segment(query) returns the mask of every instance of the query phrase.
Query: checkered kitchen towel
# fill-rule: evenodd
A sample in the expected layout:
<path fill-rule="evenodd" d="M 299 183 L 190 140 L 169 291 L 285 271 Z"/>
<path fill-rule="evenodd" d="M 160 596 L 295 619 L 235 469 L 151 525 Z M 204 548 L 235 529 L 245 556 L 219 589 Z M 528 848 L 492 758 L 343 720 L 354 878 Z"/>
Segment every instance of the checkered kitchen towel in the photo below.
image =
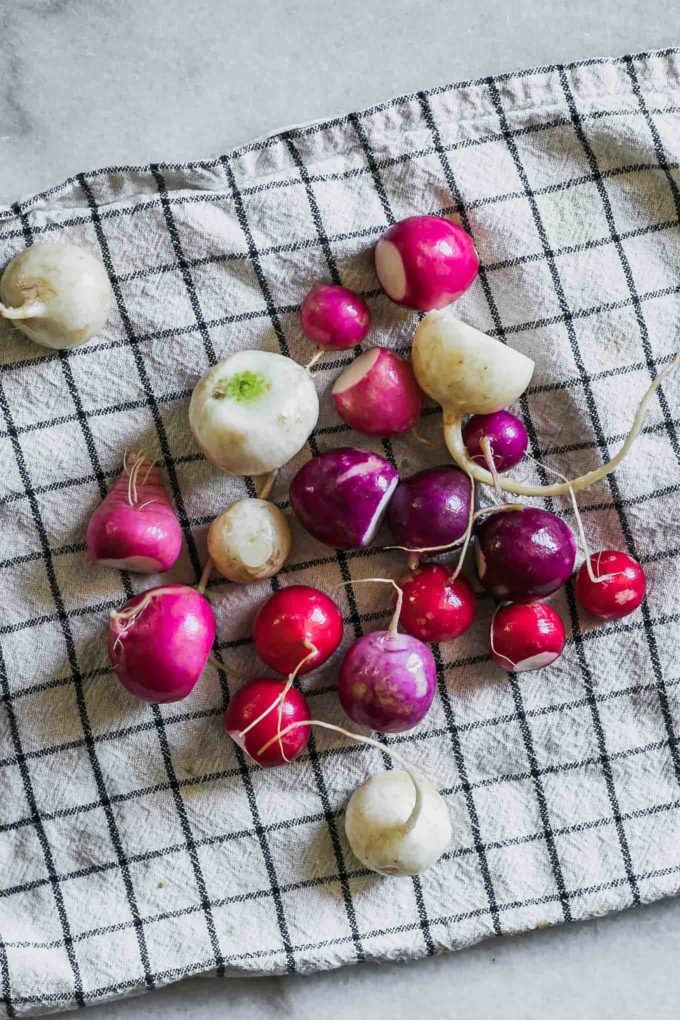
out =
<path fill-rule="evenodd" d="M 184 531 L 186 549 L 171 578 L 193 584 L 204 560 L 207 524 L 231 500 L 254 492 L 252 480 L 223 476 L 206 463 L 192 440 L 186 415 L 190 390 L 209 365 L 239 349 L 260 347 L 306 361 L 311 352 L 299 329 L 297 308 L 317 280 L 342 282 L 367 296 L 375 322 L 368 341 L 407 350 L 417 320 L 382 297 L 371 266 L 371 246 L 388 224 L 412 213 L 450 214 L 473 233 L 483 265 L 478 280 L 456 306 L 461 317 L 535 358 L 536 374 L 521 407 L 534 456 L 572 476 L 592 468 L 620 444 L 640 395 L 677 348 L 680 319 L 680 53 L 676 51 L 524 71 L 423 92 L 328 122 L 287 131 L 205 163 L 113 168 L 85 174 L 3 212 L 0 222 L 0 262 L 34 241 L 69 239 L 102 256 L 116 295 L 111 319 L 100 337 L 68 352 L 50 353 L 3 327 L 0 353 L 1 628 L 0 791 L 0 999 L 9 1016 L 93 1003 L 195 974 L 308 972 L 365 959 L 410 958 L 470 945 L 483 938 L 600 914 L 673 894 L 680 889 L 679 459 L 680 377 L 674 376 L 657 392 L 644 434 L 617 474 L 580 497 L 591 546 L 626 549 L 645 564 L 651 593 L 642 610 L 623 622 L 597 625 L 577 609 L 571 585 L 552 600 L 569 628 L 567 651 L 551 668 L 511 679 L 487 660 L 490 601 L 480 595 L 478 620 L 465 637 L 437 648 L 438 690 L 431 712 L 416 730 L 387 740 L 432 778 L 448 800 L 454 836 L 445 858 L 418 879 L 387 880 L 366 872 L 347 849 L 342 810 L 354 787 L 388 762 L 378 753 L 319 730 L 296 763 L 267 773 L 249 764 L 222 731 L 222 712 L 239 680 L 211 666 L 187 701 L 170 706 L 148 706 L 129 697 L 107 668 L 104 640 L 108 611 L 157 580 L 88 566 L 83 543 L 86 520 L 119 470 L 124 450 L 144 446 L 159 458 Z M 342 580 L 401 574 L 404 554 L 380 549 L 334 554 L 294 526 L 294 553 L 278 579 L 248 588 L 213 582 L 220 656 L 248 673 L 258 671 L 248 634 L 255 607 L 276 587 L 304 581 L 332 591 Z M 274 498 L 287 509 L 287 483 L 304 459 L 339 443 L 369 446 L 394 459 L 403 473 L 447 459 L 443 448 L 400 438 L 382 444 L 349 433 L 334 414 L 328 390 L 345 356 L 314 368 L 322 409 L 317 432 L 279 478 Z M 366 629 L 385 626 L 390 598 L 382 587 L 362 586 L 341 593 L 346 646 Z M 301 681 L 318 718 L 344 722 L 333 687 L 339 654 L 327 669 Z M 421 429 L 439 443 L 439 413 L 430 407 Z M 566 500 L 543 503 L 574 522 Z"/>

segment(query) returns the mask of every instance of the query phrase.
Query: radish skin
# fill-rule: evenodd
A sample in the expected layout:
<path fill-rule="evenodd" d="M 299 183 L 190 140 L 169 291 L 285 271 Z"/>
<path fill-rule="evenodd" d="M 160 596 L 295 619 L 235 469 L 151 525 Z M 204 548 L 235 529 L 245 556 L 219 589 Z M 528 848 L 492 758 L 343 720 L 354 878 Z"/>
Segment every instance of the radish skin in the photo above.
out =
<path fill-rule="evenodd" d="M 575 584 L 575 594 L 577 602 L 592 615 L 605 620 L 621 619 L 631 614 L 641 605 L 646 593 L 646 578 L 642 567 L 634 558 L 625 553 L 613 550 L 604 550 L 589 556 L 581 566 L 577 574 Z"/>
<path fill-rule="evenodd" d="M 311 290 L 304 299 L 300 312 L 301 327 L 306 337 L 323 350 L 343 350 L 362 342 L 369 330 L 371 318 L 369 309 L 363 299 L 350 290 L 339 285 L 318 285 Z"/>
<path fill-rule="evenodd" d="M 386 437 L 407 432 L 414 426 L 422 411 L 423 395 L 416 381 L 410 363 L 391 350 L 378 347 L 364 352 L 337 378 L 332 390 L 332 396 L 338 413 L 345 423 L 357 431 L 365 434 Z"/>
<path fill-rule="evenodd" d="M 561 654 L 565 645 L 565 629 L 560 617 L 551 606 L 541 602 L 506 604 L 499 607 L 492 618 L 490 630 L 490 644 L 493 661 L 503 670 L 513 672 L 531 671 L 543 668 L 556 660 Z"/>
<path fill-rule="evenodd" d="M 303 675 L 323 665 L 340 644 L 343 634 L 342 616 L 335 602 L 323 592 L 310 586 L 294 585 L 276 591 L 262 604 L 254 620 L 252 634 L 256 652 L 262 661 L 277 672 L 288 675 L 296 671 L 298 675 Z"/>
<path fill-rule="evenodd" d="M 310 727 L 301 726 L 283 735 L 283 727 L 295 722 L 304 722 L 310 719 L 311 714 L 306 700 L 300 692 L 292 687 L 286 691 L 286 685 L 283 681 L 266 678 L 252 680 L 238 690 L 229 703 L 224 718 L 225 731 L 253 761 L 265 768 L 280 766 L 295 759 L 305 748 L 309 739 Z M 278 705 L 280 709 L 280 717 L 273 710 Z M 267 745 L 273 736 L 274 741 L 262 751 L 263 745 Z"/>

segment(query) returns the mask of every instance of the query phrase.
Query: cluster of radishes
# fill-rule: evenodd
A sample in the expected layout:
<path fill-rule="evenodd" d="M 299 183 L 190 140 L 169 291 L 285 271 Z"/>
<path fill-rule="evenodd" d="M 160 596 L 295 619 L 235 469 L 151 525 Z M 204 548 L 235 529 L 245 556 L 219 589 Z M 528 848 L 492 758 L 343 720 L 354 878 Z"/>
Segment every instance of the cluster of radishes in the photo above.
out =
<path fill-rule="evenodd" d="M 571 577 L 577 553 L 576 537 L 560 517 L 543 509 L 502 502 L 502 492 L 531 495 L 570 494 L 584 544 L 574 493 L 603 477 L 626 455 L 638 433 L 653 392 L 677 358 L 655 380 L 643 398 L 626 441 L 612 461 L 577 479 L 539 487 L 504 476 L 525 457 L 528 436 L 520 420 L 506 410 L 527 388 L 535 365 L 529 358 L 458 320 L 448 307 L 475 279 L 479 263 L 470 235 L 445 219 L 422 215 L 392 225 L 375 247 L 375 269 L 386 296 L 404 307 L 425 312 L 415 332 L 410 362 L 384 347 L 363 351 L 335 381 L 331 395 L 340 417 L 357 432 L 382 438 L 409 432 L 420 417 L 425 393 L 442 406 L 445 441 L 454 461 L 400 480 L 396 468 L 380 455 L 353 446 L 327 450 L 303 464 L 290 483 L 290 507 L 302 526 L 317 540 L 335 549 L 365 549 L 387 517 L 395 545 L 408 554 L 408 571 L 403 579 L 367 578 L 394 586 L 396 604 L 389 628 L 364 635 L 351 644 L 340 665 L 337 687 L 342 708 L 354 723 L 382 732 L 401 732 L 416 727 L 430 709 L 436 686 L 435 661 L 427 643 L 453 640 L 469 628 L 477 611 L 474 590 L 461 571 L 469 541 L 473 541 L 478 582 L 498 602 L 488 637 L 493 661 L 509 671 L 539 669 L 558 658 L 566 639 L 561 619 L 545 600 Z M 309 368 L 328 350 L 345 350 L 364 341 L 370 327 L 370 312 L 362 298 L 341 286 L 320 285 L 310 292 L 301 306 L 301 329 L 320 350 L 307 366 L 265 351 L 243 351 L 209 369 L 194 389 L 189 410 L 190 428 L 207 459 L 226 473 L 264 476 L 259 496 L 233 502 L 209 527 L 209 559 L 197 588 L 174 583 L 145 591 L 111 614 L 107 651 L 117 678 L 135 696 L 151 702 L 177 701 L 192 692 L 211 654 L 217 626 L 204 586 L 213 567 L 231 582 L 246 583 L 274 577 L 291 553 L 291 532 L 285 515 L 269 498 L 278 470 L 301 450 L 316 425 L 320 405 Z M 434 788 L 395 753 L 372 739 L 313 718 L 295 680 L 325 664 L 343 640 L 342 614 L 331 597 L 313 587 L 295 585 L 275 591 L 259 609 L 251 632 L 257 656 L 280 677 L 259 677 L 246 682 L 232 698 L 225 715 L 225 729 L 248 757 L 266 768 L 294 760 L 307 745 L 312 725 L 327 728 L 386 751 L 406 770 L 376 774 L 354 792 L 344 820 L 351 848 L 367 867 L 385 874 L 415 874 L 437 861 L 451 837 L 446 804 Z M 38 342 L 60 348 L 90 338 L 107 319 L 111 290 L 98 260 L 70 245 L 47 245 L 32 246 L 9 263 L 0 283 L 0 313 Z M 104 566 L 144 573 L 164 572 L 175 563 L 182 545 L 181 529 L 156 466 L 143 453 L 125 457 L 122 475 L 89 520 L 87 556 Z M 578 603 L 597 617 L 614 620 L 637 609 L 645 595 L 645 574 L 628 554 L 608 550 L 588 555 L 574 584 Z M 495 504 L 476 510 L 475 481 L 493 486 Z M 455 567 L 420 557 L 459 551 Z"/>

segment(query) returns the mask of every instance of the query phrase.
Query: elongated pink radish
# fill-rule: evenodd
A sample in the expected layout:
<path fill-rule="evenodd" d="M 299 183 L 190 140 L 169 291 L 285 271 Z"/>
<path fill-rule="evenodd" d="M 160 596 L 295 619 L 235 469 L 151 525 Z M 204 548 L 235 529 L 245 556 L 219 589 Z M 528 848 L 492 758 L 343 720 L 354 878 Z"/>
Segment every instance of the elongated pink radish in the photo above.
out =
<path fill-rule="evenodd" d="M 159 470 L 143 453 L 126 456 L 123 472 L 89 520 L 86 537 L 87 555 L 93 561 L 105 566 L 147 574 L 168 570 L 178 559 L 182 544 L 182 531 L 163 484 Z"/>
<path fill-rule="evenodd" d="M 385 437 L 406 432 L 414 426 L 422 410 L 423 395 L 416 381 L 410 363 L 391 350 L 375 347 L 361 354 L 337 379 L 332 389 L 332 396 L 339 415 L 350 427 L 365 434 Z"/>

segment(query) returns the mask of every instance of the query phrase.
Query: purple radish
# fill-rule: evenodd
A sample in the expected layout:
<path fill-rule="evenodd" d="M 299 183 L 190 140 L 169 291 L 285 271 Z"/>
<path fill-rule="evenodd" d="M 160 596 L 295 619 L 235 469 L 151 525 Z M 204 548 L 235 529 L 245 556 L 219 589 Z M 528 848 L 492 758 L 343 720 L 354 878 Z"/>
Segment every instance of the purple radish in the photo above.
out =
<path fill-rule="evenodd" d="M 453 544 L 463 537 L 467 528 L 470 513 L 471 483 L 467 475 L 459 469 L 449 464 L 423 470 L 400 482 L 390 503 L 388 514 L 389 525 L 396 542 L 407 549 L 419 550 L 434 549 Z"/>
<path fill-rule="evenodd" d="M 520 601 L 543 597 L 555 591 L 567 581 L 573 570 L 577 549 L 575 537 L 568 525 L 553 513 L 537 508 L 498 510 L 485 518 L 475 530 L 475 553 L 478 577 L 483 587 L 497 599 L 505 601 Z"/>
<path fill-rule="evenodd" d="M 511 469 L 519 463 L 525 455 L 528 443 L 527 433 L 522 421 L 507 411 L 501 410 L 493 413 L 472 416 L 463 429 L 463 441 L 468 454 L 475 463 L 483 467 L 488 467 L 490 457 L 496 470 L 501 473 Z"/>

